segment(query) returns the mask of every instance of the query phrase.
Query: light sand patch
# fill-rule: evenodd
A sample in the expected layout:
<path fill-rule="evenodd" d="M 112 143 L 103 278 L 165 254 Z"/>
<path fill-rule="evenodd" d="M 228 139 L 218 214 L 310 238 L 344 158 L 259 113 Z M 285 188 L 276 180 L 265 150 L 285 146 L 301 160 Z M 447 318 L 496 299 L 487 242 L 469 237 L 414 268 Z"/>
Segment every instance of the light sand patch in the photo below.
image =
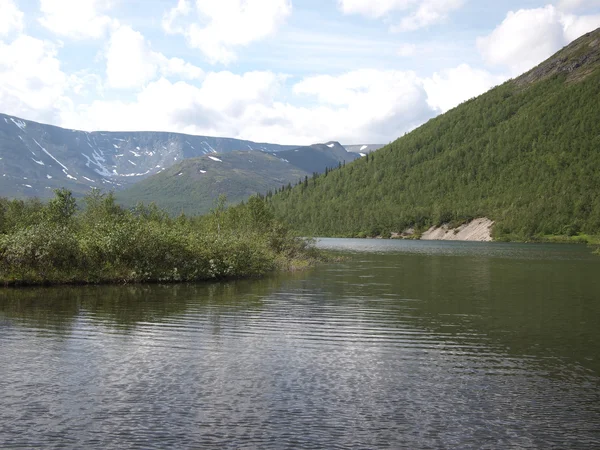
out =
<path fill-rule="evenodd" d="M 479 218 L 473 220 L 454 229 L 449 229 L 447 223 L 438 228 L 432 227 L 421 235 L 421 240 L 444 240 L 467 241 L 478 241 L 487 242 L 492 241 L 491 232 L 494 222 L 487 218 Z"/>

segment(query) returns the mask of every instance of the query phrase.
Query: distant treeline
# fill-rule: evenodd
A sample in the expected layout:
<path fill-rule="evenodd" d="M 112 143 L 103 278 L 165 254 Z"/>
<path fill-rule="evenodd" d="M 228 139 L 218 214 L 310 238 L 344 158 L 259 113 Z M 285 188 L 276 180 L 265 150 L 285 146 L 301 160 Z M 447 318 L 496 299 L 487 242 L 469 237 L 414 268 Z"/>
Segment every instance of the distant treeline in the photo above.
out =
<path fill-rule="evenodd" d="M 268 198 L 275 215 L 306 235 L 331 236 L 387 235 L 412 227 L 421 230 L 444 223 L 457 224 L 485 216 L 495 221 L 494 236 L 498 238 L 524 240 L 552 235 L 600 234 L 600 69 L 596 69 L 582 80 L 567 81 L 564 74 L 530 84 L 521 84 L 511 81 L 438 117 L 380 150 L 343 167 L 303 181 L 295 186 L 282 189 Z"/>
<path fill-rule="evenodd" d="M 288 269 L 309 264 L 318 257 L 316 250 L 305 240 L 294 237 L 285 226 L 275 219 L 263 200 L 253 196 L 244 204 L 225 209 L 225 199 L 221 198 L 209 215 L 198 217 L 184 217 L 172 218 L 155 206 L 140 205 L 130 211 L 116 205 L 113 195 L 94 190 L 83 199 L 83 204 L 80 209 L 70 191 L 57 189 L 55 199 L 47 203 L 36 200 L 14 200 L 0 199 L 0 283 L 5 284 L 166 282 L 189 281 L 258 276 L 279 269 Z"/>

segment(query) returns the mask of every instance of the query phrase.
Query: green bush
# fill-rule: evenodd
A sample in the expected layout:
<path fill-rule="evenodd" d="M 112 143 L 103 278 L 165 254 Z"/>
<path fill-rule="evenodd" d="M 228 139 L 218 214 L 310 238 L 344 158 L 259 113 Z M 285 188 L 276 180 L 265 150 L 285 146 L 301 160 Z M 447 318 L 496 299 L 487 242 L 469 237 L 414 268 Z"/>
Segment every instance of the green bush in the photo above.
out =
<path fill-rule="evenodd" d="M 225 199 L 221 199 L 209 216 L 173 219 L 153 205 L 139 205 L 131 211 L 125 210 L 115 204 L 113 195 L 92 191 L 84 200 L 85 207 L 79 211 L 71 193 L 65 190 L 58 190 L 54 199 L 45 205 L 0 199 L 0 279 L 4 284 L 11 283 L 169 282 L 192 281 L 238 277 L 261 276 L 271 271 L 309 263 L 319 257 L 310 242 L 296 237 L 284 226 L 275 220 L 261 198 L 251 198 L 246 204 L 226 209 Z"/>

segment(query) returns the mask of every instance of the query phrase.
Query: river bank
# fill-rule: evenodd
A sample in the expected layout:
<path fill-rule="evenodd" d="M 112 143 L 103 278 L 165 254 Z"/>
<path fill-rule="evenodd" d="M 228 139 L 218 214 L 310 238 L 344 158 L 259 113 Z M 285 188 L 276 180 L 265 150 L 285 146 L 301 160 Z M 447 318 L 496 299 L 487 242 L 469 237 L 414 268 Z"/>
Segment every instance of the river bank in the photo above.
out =
<path fill-rule="evenodd" d="M 485 217 L 480 217 L 456 226 L 447 223 L 440 226 L 433 226 L 424 231 L 413 228 L 408 228 L 399 233 L 393 232 L 386 236 L 381 235 L 367 238 L 372 239 L 404 239 L 430 241 L 452 241 L 475 242 L 526 242 L 549 243 L 585 244 L 593 248 L 596 253 L 600 255 L 600 236 L 581 233 L 573 234 L 572 233 L 561 235 L 536 235 L 526 239 L 517 235 L 507 235 L 493 236 L 494 221 Z M 365 236 L 357 236 L 360 238 Z"/>

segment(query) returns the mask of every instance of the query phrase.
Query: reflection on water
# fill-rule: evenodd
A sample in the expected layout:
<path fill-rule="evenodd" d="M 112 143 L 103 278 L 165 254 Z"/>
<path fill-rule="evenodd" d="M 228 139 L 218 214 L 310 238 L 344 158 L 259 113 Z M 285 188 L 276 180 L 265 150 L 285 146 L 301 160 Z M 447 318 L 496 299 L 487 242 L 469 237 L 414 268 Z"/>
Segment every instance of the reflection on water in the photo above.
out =
<path fill-rule="evenodd" d="M 353 252 L 348 260 L 303 273 L 257 280 L 191 285 L 95 287 L 0 290 L 0 447 L 145 448 L 590 448 L 600 446 L 597 425 L 600 420 L 600 260 L 583 247 L 341 240 L 322 240 L 319 245 Z"/>

